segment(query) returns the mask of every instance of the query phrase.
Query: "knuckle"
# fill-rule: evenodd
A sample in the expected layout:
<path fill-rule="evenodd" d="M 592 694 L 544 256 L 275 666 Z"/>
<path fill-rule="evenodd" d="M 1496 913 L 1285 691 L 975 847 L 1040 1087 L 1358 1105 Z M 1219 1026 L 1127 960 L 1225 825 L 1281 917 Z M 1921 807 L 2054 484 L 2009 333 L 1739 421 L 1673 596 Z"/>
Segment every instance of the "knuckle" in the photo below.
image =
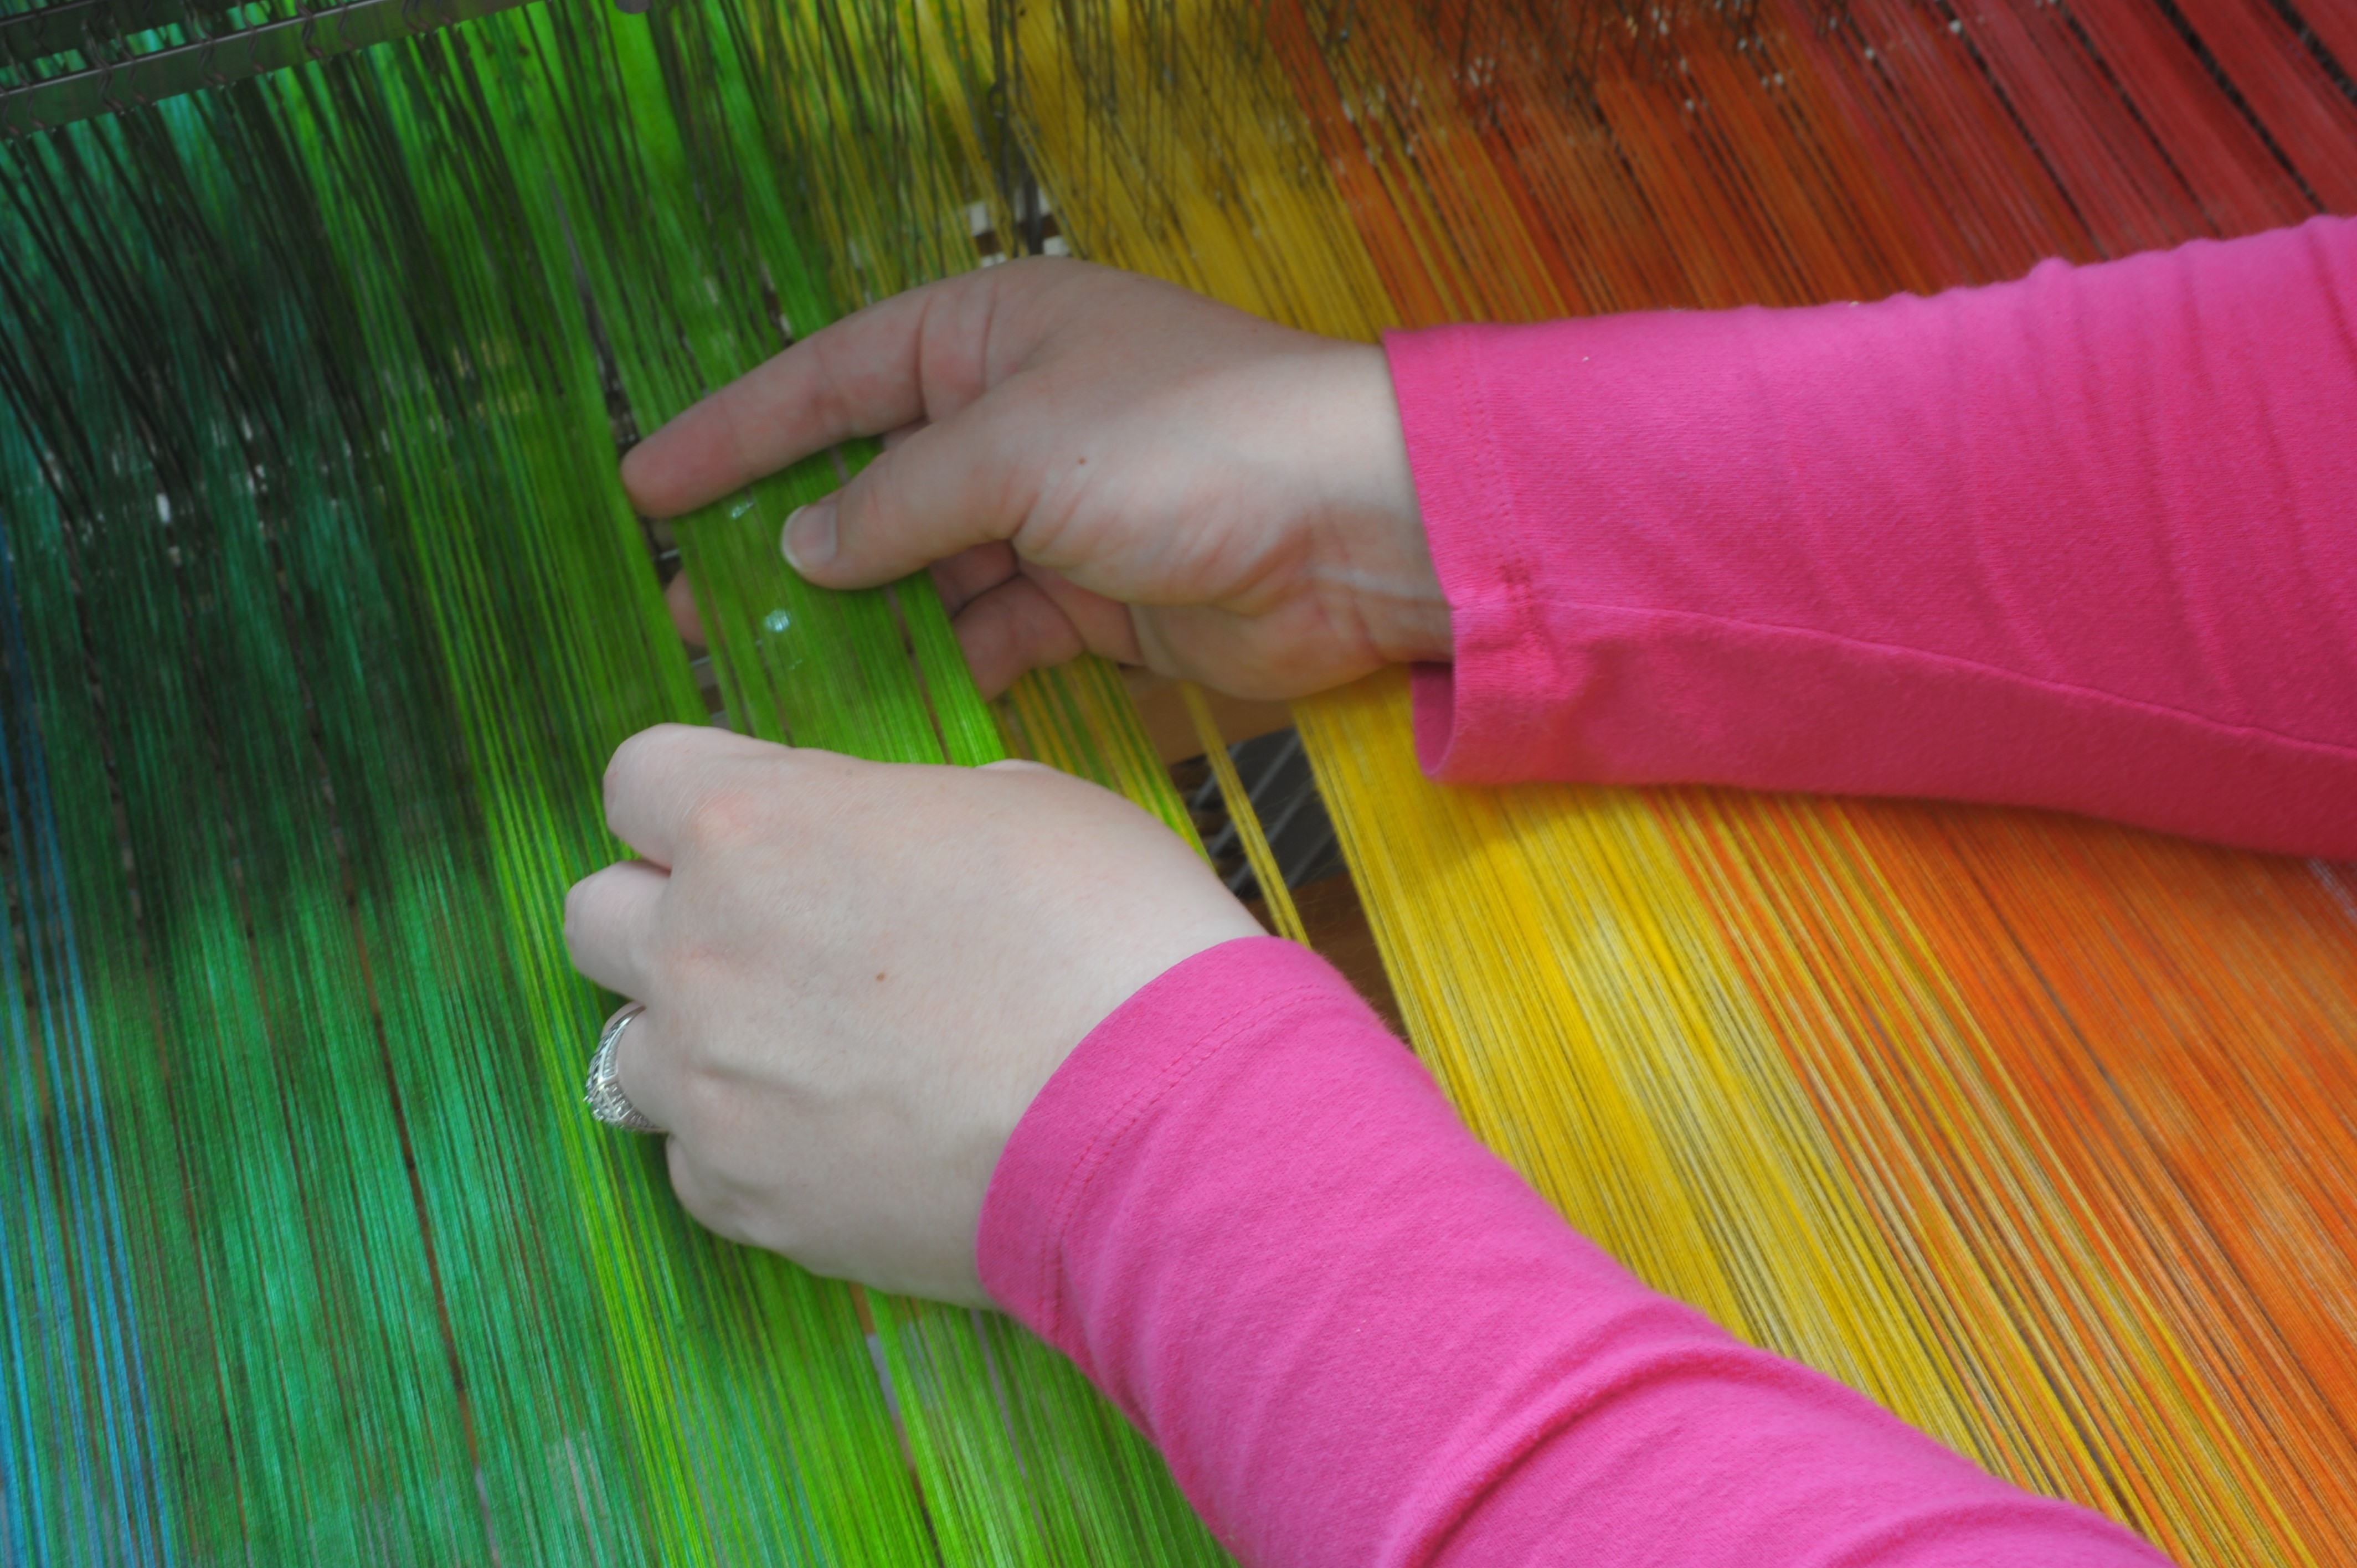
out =
<path fill-rule="evenodd" d="M 563 912 L 561 932 L 568 951 L 577 960 L 583 950 L 588 931 L 588 899 L 585 890 L 588 884 L 585 881 L 575 884 L 565 895 Z"/>
<path fill-rule="evenodd" d="M 607 775 L 609 781 L 619 775 L 625 775 L 645 765 L 651 758 L 651 754 L 659 750 L 666 738 L 665 732 L 676 726 L 659 725 L 632 734 L 619 743 L 609 760 Z"/>
<path fill-rule="evenodd" d="M 749 1122 L 745 1085 L 740 1077 L 725 1069 L 707 1049 L 690 1049 L 680 1064 L 676 1090 L 681 1120 L 696 1130 L 701 1144 L 710 1151 L 724 1153 L 759 1146 L 762 1130 Z"/>
<path fill-rule="evenodd" d="M 706 940 L 701 940 L 678 924 L 665 924 L 646 935 L 632 956 L 639 972 L 649 977 L 648 986 L 673 999 L 692 999 L 726 993 L 735 980 L 734 970 L 743 958 Z M 673 1050 L 675 1058 L 684 1071 L 717 1066 L 712 1052 L 709 1030 L 693 1001 L 685 1001 L 691 1014 L 682 1019 Z"/>
<path fill-rule="evenodd" d="M 892 538 L 904 517 L 903 483 L 912 452 L 921 456 L 927 428 L 909 436 L 877 456 L 837 493 L 838 549 L 853 549 L 858 542 Z"/>
<path fill-rule="evenodd" d="M 690 1216 L 721 1238 L 743 1245 L 766 1247 L 773 1251 L 789 1251 L 794 1237 L 781 1227 L 757 1189 L 714 1168 L 705 1160 L 690 1152 L 687 1144 L 675 1135 L 670 1142 L 668 1164 L 674 1195 Z"/>
<path fill-rule="evenodd" d="M 991 281 L 1002 287 L 1018 285 L 1025 287 L 1056 287 L 1067 285 L 1098 269 L 1079 259 L 1044 255 L 1033 255 L 1017 259 L 1012 264 L 999 270 L 1000 276 Z"/>
<path fill-rule="evenodd" d="M 691 1217 L 724 1238 L 734 1240 L 743 1240 L 734 1225 L 737 1206 L 725 1200 L 692 1155 L 685 1141 L 675 1133 L 667 1143 L 667 1165 L 674 1196 Z"/>
<path fill-rule="evenodd" d="M 611 865 L 574 883 L 565 894 L 562 918 L 562 933 L 569 945 L 593 939 L 601 924 L 610 922 L 610 900 L 608 891 L 619 868 Z"/>
<path fill-rule="evenodd" d="M 627 789 L 678 761 L 694 744 L 701 727 L 666 722 L 636 733 L 620 742 L 610 757 L 603 779 L 606 797 L 610 805 L 618 790 Z"/>
<path fill-rule="evenodd" d="M 667 1083 L 675 1074 L 667 1015 L 660 1009 L 651 1007 L 634 1019 L 618 1046 L 616 1068 L 626 1095 Z"/>
<path fill-rule="evenodd" d="M 701 850 L 724 853 L 749 848 L 769 837 L 772 830 L 771 811 L 757 792 L 734 785 L 717 787 L 707 791 L 688 807 L 682 822 L 685 840 Z"/>
<path fill-rule="evenodd" d="M 672 989 L 687 994 L 693 983 L 683 978 L 696 967 L 696 950 L 673 925 L 659 920 L 652 929 L 641 933 L 631 956 L 645 973 L 662 978 Z"/>

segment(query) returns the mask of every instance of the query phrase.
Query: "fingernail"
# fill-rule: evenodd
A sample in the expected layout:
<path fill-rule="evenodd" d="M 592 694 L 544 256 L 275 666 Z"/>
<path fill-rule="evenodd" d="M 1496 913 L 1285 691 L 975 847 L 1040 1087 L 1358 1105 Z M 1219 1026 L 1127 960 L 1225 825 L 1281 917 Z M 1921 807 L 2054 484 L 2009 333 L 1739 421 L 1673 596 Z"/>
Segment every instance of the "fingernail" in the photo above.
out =
<path fill-rule="evenodd" d="M 787 520 L 781 538 L 781 551 L 791 564 L 803 575 L 828 564 L 836 553 L 836 502 L 829 499 L 799 507 Z"/>

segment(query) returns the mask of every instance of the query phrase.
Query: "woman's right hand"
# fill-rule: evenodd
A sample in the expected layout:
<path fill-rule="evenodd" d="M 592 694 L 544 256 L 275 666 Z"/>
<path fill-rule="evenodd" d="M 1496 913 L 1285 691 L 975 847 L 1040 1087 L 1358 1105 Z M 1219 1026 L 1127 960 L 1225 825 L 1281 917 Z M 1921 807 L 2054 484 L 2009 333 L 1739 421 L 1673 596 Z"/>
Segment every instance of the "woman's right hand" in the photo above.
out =
<path fill-rule="evenodd" d="M 622 475 L 635 505 L 651 516 L 677 515 L 847 437 L 885 435 L 887 452 L 842 489 L 790 519 L 782 545 L 811 581 L 832 587 L 872 586 L 931 565 L 980 688 L 994 695 L 1024 671 L 1092 651 L 1252 698 L 1292 698 L 1344 682 L 1385 663 L 1449 657 L 1448 614 L 1426 545 L 1387 367 L 1381 349 L 1289 330 L 1158 281 L 1075 262 L 1034 259 L 968 274 L 888 299 L 814 334 L 675 418 L 628 455 Z"/>

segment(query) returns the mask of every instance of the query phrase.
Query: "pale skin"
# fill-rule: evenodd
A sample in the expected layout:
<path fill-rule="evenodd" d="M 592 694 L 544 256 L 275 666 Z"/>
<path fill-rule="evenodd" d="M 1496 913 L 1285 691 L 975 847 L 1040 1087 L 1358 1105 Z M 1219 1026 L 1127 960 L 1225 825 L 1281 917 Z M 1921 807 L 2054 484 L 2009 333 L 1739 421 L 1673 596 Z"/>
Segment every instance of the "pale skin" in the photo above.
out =
<path fill-rule="evenodd" d="M 974 1238 L 990 1174 L 1023 1112 L 1070 1052 L 1127 996 L 1181 959 L 1261 929 L 1189 848 L 1142 811 L 1096 787 L 1027 763 L 969 770 L 874 764 L 684 726 L 662 726 L 624 743 L 604 780 L 608 825 L 638 855 L 577 883 L 565 901 L 565 939 L 583 973 L 648 1008 L 624 1033 L 619 1073 L 632 1102 L 667 1128 L 673 1186 L 687 1209 L 723 1235 L 783 1252 L 820 1273 L 954 1302 L 983 1303 Z M 674 516 L 845 438 L 883 435 L 888 450 L 840 492 L 790 519 L 781 547 L 803 575 L 828 587 L 873 585 L 930 566 L 983 692 L 1086 650 L 1256 698 L 1303 696 L 1396 662 L 1448 656 L 1448 616 L 1426 544 L 1388 373 L 1380 349 L 1293 332 L 1154 281 L 1074 263 L 1039 260 L 969 274 L 885 301 L 812 337 L 679 416 L 630 453 L 621 476 L 636 506 Z"/>

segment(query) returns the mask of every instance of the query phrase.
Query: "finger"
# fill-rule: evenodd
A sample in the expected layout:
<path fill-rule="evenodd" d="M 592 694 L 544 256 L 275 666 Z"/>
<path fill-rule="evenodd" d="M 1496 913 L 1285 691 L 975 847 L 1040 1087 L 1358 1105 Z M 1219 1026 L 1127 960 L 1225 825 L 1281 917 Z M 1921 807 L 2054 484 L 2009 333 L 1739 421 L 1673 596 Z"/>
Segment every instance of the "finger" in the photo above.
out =
<path fill-rule="evenodd" d="M 723 1239 L 744 1245 L 758 1245 L 752 1228 L 746 1221 L 745 1207 L 698 1163 L 686 1142 L 676 1136 L 669 1139 L 666 1149 L 668 1171 L 674 1193 L 684 1211 Z"/>
<path fill-rule="evenodd" d="M 581 973 L 608 990 L 627 997 L 645 998 L 652 988 L 644 961 L 658 905 L 669 878 L 665 872 L 643 862 L 629 861 L 614 864 L 574 885 L 566 896 L 563 932 L 573 964 Z"/>
<path fill-rule="evenodd" d="M 677 1138 L 685 1095 L 683 1090 L 683 1075 L 663 1009 L 650 1005 L 629 1019 L 615 1041 L 613 1065 L 615 1079 L 630 1107 Z"/>
<path fill-rule="evenodd" d="M 1118 662 L 1135 664 L 1145 661 L 1138 633 L 1128 605 L 1082 587 L 1060 573 L 1029 562 L 1021 562 L 1022 575 L 1036 584 L 1076 628 L 1088 650 Z"/>
<path fill-rule="evenodd" d="M 846 438 L 890 432 L 925 418 L 942 418 L 975 399 L 986 387 L 985 348 L 998 353 L 1007 346 L 989 342 L 993 307 L 999 285 L 987 272 L 944 280 L 886 299 L 812 335 L 685 411 L 633 448 L 622 462 L 622 479 L 633 503 L 645 515 L 665 517 L 689 510 Z"/>
<path fill-rule="evenodd" d="M 1080 631 L 1032 578 L 1019 575 L 974 599 L 952 623 L 981 695 L 994 699 L 1028 671 L 1065 663 L 1088 650 Z"/>
<path fill-rule="evenodd" d="M 995 695 L 1028 671 L 1063 663 L 1084 650 L 1131 665 L 1145 661 L 1140 640 L 1129 607 L 1076 585 L 1059 574 L 1019 561 L 1017 576 L 975 598 L 952 623 L 968 654 L 969 667 L 987 695 Z M 965 615 L 977 611 L 980 617 L 970 626 Z M 978 649 L 984 662 L 974 662 Z M 992 681 L 983 679 L 985 667 Z"/>
<path fill-rule="evenodd" d="M 608 828 L 644 859 L 666 869 L 674 865 L 698 811 L 716 796 L 732 772 L 753 761 L 791 757 L 791 749 L 712 726 L 662 724 L 630 737 L 618 747 L 604 776 L 605 810 Z"/>
<path fill-rule="evenodd" d="M 1020 569 L 1012 547 L 1001 542 L 973 547 L 933 564 L 930 572 L 946 613 L 953 617 L 975 598 L 1016 576 Z"/>
<path fill-rule="evenodd" d="M 665 605 L 674 627 L 686 643 L 698 650 L 705 649 L 706 643 L 691 583 L 685 572 L 682 570 L 664 589 Z"/>
<path fill-rule="evenodd" d="M 1030 449 L 1042 435 L 1039 419 L 1023 413 L 1017 377 L 1001 384 L 995 396 L 948 419 L 934 421 L 878 457 L 833 496 L 801 509 L 787 523 L 784 542 L 789 561 L 807 578 L 828 587 L 876 586 L 974 546 L 1008 539 L 1022 526 L 1035 503 L 1046 474 Z"/>

